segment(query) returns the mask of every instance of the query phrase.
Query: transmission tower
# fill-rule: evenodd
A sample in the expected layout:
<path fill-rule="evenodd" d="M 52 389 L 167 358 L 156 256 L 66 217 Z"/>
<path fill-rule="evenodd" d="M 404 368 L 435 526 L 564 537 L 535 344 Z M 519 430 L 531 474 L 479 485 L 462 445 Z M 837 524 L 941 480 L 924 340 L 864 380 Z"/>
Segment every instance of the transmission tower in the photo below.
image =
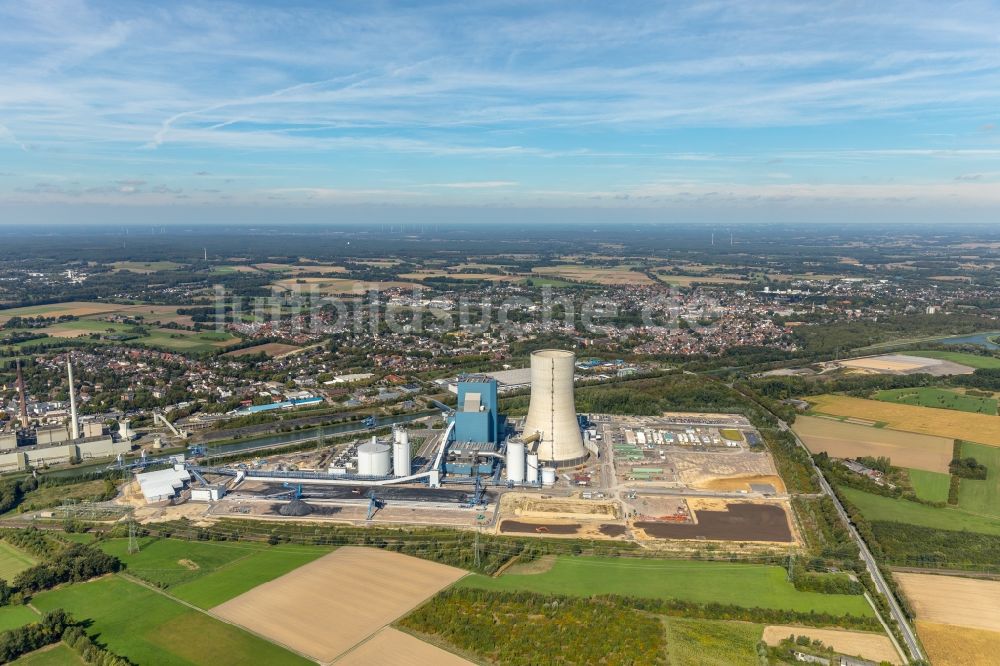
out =
<path fill-rule="evenodd" d="M 139 545 L 137 535 L 137 526 L 135 521 L 134 508 L 131 508 L 128 514 L 128 523 L 129 539 L 127 551 L 131 555 L 139 552 Z M 134 470 L 129 470 L 126 479 L 127 483 L 126 488 L 126 498 L 131 506 L 131 492 L 134 479 Z"/>

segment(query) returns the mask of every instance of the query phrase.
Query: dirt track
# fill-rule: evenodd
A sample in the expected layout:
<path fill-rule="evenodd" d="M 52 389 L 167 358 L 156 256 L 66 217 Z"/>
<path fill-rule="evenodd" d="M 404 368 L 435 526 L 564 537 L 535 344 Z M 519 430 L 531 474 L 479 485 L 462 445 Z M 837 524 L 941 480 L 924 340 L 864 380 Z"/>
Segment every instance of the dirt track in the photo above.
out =
<path fill-rule="evenodd" d="M 342 547 L 332 553 L 235 598 L 213 609 L 214 614 L 324 663 L 328 663 L 384 627 L 438 591 L 462 577 L 466 572 L 455 568 L 384 550 L 355 547 Z"/>

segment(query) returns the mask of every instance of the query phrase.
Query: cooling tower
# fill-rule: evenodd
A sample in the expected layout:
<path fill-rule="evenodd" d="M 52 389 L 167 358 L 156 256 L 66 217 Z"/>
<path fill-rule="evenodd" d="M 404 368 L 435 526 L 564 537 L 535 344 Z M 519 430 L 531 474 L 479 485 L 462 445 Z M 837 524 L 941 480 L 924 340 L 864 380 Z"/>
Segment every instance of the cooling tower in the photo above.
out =
<path fill-rule="evenodd" d="M 584 447 L 575 409 L 573 380 L 575 356 L 572 352 L 560 350 L 539 350 L 531 354 L 531 394 L 528 414 L 524 426 L 525 437 L 535 433 L 540 434 L 537 451 L 539 460 L 563 466 L 573 465 L 584 461 L 588 454 Z"/>

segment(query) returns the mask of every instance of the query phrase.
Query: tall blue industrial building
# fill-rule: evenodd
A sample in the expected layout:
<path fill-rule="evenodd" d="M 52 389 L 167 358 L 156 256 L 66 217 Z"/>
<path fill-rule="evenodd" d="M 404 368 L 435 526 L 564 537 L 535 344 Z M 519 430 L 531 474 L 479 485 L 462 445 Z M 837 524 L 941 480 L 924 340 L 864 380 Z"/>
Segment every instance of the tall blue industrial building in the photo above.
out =
<path fill-rule="evenodd" d="M 495 379 L 479 375 L 468 375 L 460 378 L 457 385 L 458 402 L 454 416 L 455 421 L 454 438 L 456 442 L 469 442 L 498 444 L 502 436 L 500 415 L 498 410 L 497 383 Z"/>

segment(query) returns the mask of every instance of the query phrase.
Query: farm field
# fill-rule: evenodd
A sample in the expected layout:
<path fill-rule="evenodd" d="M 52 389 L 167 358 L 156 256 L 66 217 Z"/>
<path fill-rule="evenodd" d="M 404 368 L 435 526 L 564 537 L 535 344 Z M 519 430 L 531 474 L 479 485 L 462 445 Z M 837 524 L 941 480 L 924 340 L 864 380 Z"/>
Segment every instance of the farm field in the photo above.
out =
<path fill-rule="evenodd" d="M 944 389 L 926 388 L 896 389 L 880 391 L 875 395 L 875 399 L 886 402 L 934 408 L 948 409 L 973 413 L 987 414 L 995 416 L 997 412 L 997 399 L 966 395 L 957 391 Z"/>
<path fill-rule="evenodd" d="M 775 645 L 792 635 L 798 636 L 805 635 L 814 640 L 818 640 L 840 653 L 850 656 L 858 656 L 878 663 L 884 661 L 894 664 L 901 664 L 900 657 L 887 636 L 883 634 L 782 625 L 771 625 L 764 628 L 762 640 L 770 645 Z"/>
<path fill-rule="evenodd" d="M 30 555 L 4 541 L 0 541 L 0 577 L 8 582 L 12 580 L 14 576 L 36 564 L 37 560 Z"/>
<path fill-rule="evenodd" d="M 292 353 L 302 348 L 294 345 L 278 343 L 266 343 L 229 352 L 223 355 L 236 357 L 252 355 L 263 353 L 270 357 L 274 357 Z"/>
<path fill-rule="evenodd" d="M 946 502 L 949 496 L 950 475 L 941 473 L 909 468 L 908 472 L 912 486 L 917 497 L 923 500 L 935 502 Z"/>
<path fill-rule="evenodd" d="M 38 620 L 40 616 L 25 605 L 18 604 L 0 607 L 0 632 L 19 627 Z"/>
<path fill-rule="evenodd" d="M 831 595 L 797 591 L 788 580 L 783 568 L 775 566 L 721 562 L 674 561 L 591 557 L 558 557 L 549 571 L 535 574 L 506 574 L 496 578 L 479 575 L 471 575 L 460 581 L 457 586 L 506 591 L 524 590 L 533 592 L 587 596 L 609 594 L 651 598 L 672 598 L 701 603 L 717 603 L 785 609 L 807 612 L 813 610 L 838 614 L 871 615 L 871 609 L 861 595 Z"/>
<path fill-rule="evenodd" d="M 692 619 L 673 617 L 662 617 L 666 633 L 668 664 L 698 664 L 702 666 L 756 666 L 760 663 L 755 650 L 763 629 L 762 625 L 746 622 Z"/>
<path fill-rule="evenodd" d="M 909 573 L 893 573 L 894 577 L 914 609 L 917 618 L 929 622 L 954 625 L 990 631 L 1000 631 L 1000 581 L 985 580 L 952 576 Z"/>
<path fill-rule="evenodd" d="M 344 547 L 232 599 L 212 609 L 214 614 L 323 662 L 328 662 L 354 647 L 440 590 L 465 575 L 463 570 L 388 551 L 357 547 Z M 378 592 L 361 599 L 361 593 Z"/>
<path fill-rule="evenodd" d="M 834 457 L 849 458 L 864 456 L 888 456 L 896 466 L 946 473 L 952 456 L 953 441 L 944 437 L 907 433 L 812 416 L 798 416 L 792 428 L 813 454 L 823 451 Z"/>
<path fill-rule="evenodd" d="M 17 666 L 66 666 L 76 664 L 86 664 L 83 660 L 64 643 L 61 642 L 25 655 L 11 663 Z"/>
<path fill-rule="evenodd" d="M 959 352 L 935 350 L 922 350 L 920 351 L 907 351 L 906 354 L 949 361 L 975 368 L 1000 368 L 1000 358 L 985 356 L 963 352 Z"/>
<path fill-rule="evenodd" d="M 657 273 L 656 276 L 659 281 L 676 286 L 685 287 L 689 286 L 695 283 L 710 284 L 743 284 L 748 281 L 742 278 L 706 275 L 698 276 L 675 275 L 662 273 Z"/>
<path fill-rule="evenodd" d="M 652 284 L 650 278 L 643 273 L 635 271 L 629 266 L 605 267 L 590 267 L 579 265 L 558 265 L 532 268 L 533 274 L 550 277 L 561 278 L 577 282 L 606 285 L 637 285 Z"/>
<path fill-rule="evenodd" d="M 996 655 L 1000 654 L 1000 632 L 988 631 L 929 622 L 918 619 L 915 623 L 918 635 L 926 650 L 928 656 L 935 666 L 967 666 L 971 664 L 985 664 L 994 663 Z"/>
<path fill-rule="evenodd" d="M 349 295 L 353 293 L 394 288 L 406 288 L 410 289 L 421 286 L 417 283 L 397 281 L 367 282 L 359 280 L 344 278 L 306 277 L 282 279 L 275 282 L 270 286 L 286 291 L 299 291 L 321 295 Z"/>
<path fill-rule="evenodd" d="M 41 593 L 34 597 L 33 604 L 43 612 L 62 608 L 77 618 L 94 620 L 87 633 L 94 634 L 113 651 L 127 657 L 135 663 L 162 666 L 188 666 L 193 663 L 214 666 L 260 663 L 283 665 L 310 664 L 308 660 L 244 631 L 201 612 L 189 608 L 161 593 L 132 582 L 120 576 L 109 576 L 88 582 L 76 584 Z M 197 640 L 178 640 L 186 636 Z"/>
<path fill-rule="evenodd" d="M 176 270 L 186 265 L 170 261 L 155 261 L 149 262 L 127 261 L 118 261 L 111 264 L 115 271 L 127 271 L 146 274 L 161 271 L 169 271 Z"/>
<path fill-rule="evenodd" d="M 978 462 L 988 467 L 987 479 L 983 480 L 962 479 L 959 488 L 959 505 L 962 509 L 975 513 L 984 514 L 1000 518 L 1000 448 L 986 446 L 969 442 L 962 442 L 962 457 L 974 457 Z"/>
<path fill-rule="evenodd" d="M 473 663 L 459 656 L 423 641 L 407 633 L 391 627 L 384 627 L 370 638 L 333 662 L 339 666 L 368 666 L 374 664 L 393 664 L 393 666 L 426 666 L 432 664 L 436 666 L 472 666 Z"/>
<path fill-rule="evenodd" d="M 938 508 L 920 504 L 906 500 L 885 497 L 850 488 L 839 489 L 851 503 L 855 504 L 864 516 L 871 521 L 892 521 L 945 530 L 965 530 L 986 534 L 1000 535 L 1000 518 L 978 515 L 953 507 Z"/>
<path fill-rule="evenodd" d="M 67 302 L 24 307 L 4 310 L 0 310 L 0 323 L 4 323 L 14 316 L 29 317 L 41 317 L 56 318 L 62 316 L 76 316 L 80 317 L 110 312 L 122 306 L 111 303 L 71 301 Z"/>
<path fill-rule="evenodd" d="M 430 278 L 446 277 L 451 279 L 466 280 L 482 280 L 498 282 L 509 281 L 516 281 L 522 279 L 522 276 L 514 275 L 502 275 L 487 273 L 463 272 L 450 272 L 442 270 L 422 270 L 408 273 L 402 273 L 398 275 L 399 278 L 407 280 L 423 280 Z"/>
<path fill-rule="evenodd" d="M 276 546 L 243 542 L 191 541 L 176 539 L 158 539 L 146 538 L 140 541 L 140 551 L 132 555 L 127 552 L 128 539 L 115 539 L 100 543 L 100 548 L 126 562 L 130 574 L 154 584 L 165 587 L 173 596 L 203 608 L 210 608 L 325 555 L 330 552 L 330 548 L 287 544 Z"/>
<path fill-rule="evenodd" d="M 1000 446 L 1000 418 L 984 414 L 971 414 L 949 410 L 890 403 L 838 395 L 825 394 L 808 398 L 815 412 L 837 416 L 850 417 L 886 423 L 889 428 L 910 432 L 955 439 L 960 439 Z"/>

